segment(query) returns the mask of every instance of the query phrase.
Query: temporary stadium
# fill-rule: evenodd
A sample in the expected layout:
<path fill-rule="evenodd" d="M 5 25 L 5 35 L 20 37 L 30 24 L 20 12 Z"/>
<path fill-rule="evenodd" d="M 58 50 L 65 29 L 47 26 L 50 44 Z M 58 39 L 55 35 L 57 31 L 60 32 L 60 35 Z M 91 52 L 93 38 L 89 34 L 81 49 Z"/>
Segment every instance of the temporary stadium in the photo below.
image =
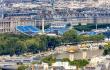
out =
<path fill-rule="evenodd" d="M 4 32 L 13 33 L 22 33 L 24 34 L 33 36 L 37 34 L 42 34 L 42 33 L 46 34 L 50 35 L 49 34 L 53 35 L 55 34 L 62 35 L 65 31 L 69 30 L 68 29 L 65 25 L 69 23 L 70 24 L 73 26 L 79 24 L 77 23 L 81 23 L 82 25 L 94 23 L 99 23 L 97 24 L 104 23 L 110 23 L 110 7 L 109 5 L 110 1 L 108 0 L 89 0 L 68 0 L 55 0 L 57 1 L 52 0 L 51 2 L 46 2 L 24 3 L 11 3 L 7 5 L 5 4 L 0 4 L 0 23 L 0 33 L 6 33 Z M 49 28 L 45 29 L 44 26 L 49 23 L 54 24 L 59 24 L 57 25 L 51 25 Z M 42 28 L 38 28 L 39 24 L 43 27 Z M 44 17 L 44 22 L 40 21 L 42 20 L 42 17 Z M 95 34 L 93 33 L 88 33 L 91 34 Z"/>

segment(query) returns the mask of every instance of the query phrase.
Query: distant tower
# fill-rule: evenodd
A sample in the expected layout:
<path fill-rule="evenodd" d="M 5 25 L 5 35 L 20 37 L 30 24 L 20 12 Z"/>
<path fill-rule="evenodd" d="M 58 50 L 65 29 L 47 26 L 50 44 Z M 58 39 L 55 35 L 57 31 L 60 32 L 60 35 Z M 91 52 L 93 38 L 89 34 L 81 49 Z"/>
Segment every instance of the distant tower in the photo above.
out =
<path fill-rule="evenodd" d="M 42 18 L 42 34 L 44 34 L 45 33 L 44 28 L 44 18 Z"/>
<path fill-rule="evenodd" d="M 46 33 L 45 32 L 44 30 L 45 28 L 45 19 L 46 15 L 45 11 L 46 11 L 44 7 L 42 7 L 41 20 L 42 20 L 41 25 L 42 23 L 42 34 Z"/>

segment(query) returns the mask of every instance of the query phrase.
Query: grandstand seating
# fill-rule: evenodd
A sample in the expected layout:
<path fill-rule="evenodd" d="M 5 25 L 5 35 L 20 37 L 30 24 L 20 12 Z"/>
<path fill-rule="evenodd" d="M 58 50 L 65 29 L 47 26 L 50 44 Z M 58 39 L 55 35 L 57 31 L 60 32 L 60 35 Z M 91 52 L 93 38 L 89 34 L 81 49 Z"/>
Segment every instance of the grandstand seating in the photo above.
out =
<path fill-rule="evenodd" d="M 88 35 L 96 35 L 98 33 L 94 32 L 90 31 L 92 32 L 87 32 Z"/>
<path fill-rule="evenodd" d="M 27 35 L 32 35 L 30 36 L 36 35 L 39 31 L 40 33 L 40 29 L 37 28 L 32 26 L 17 26 L 16 29 L 22 33 L 26 34 Z M 58 28 L 50 27 L 52 28 L 45 29 L 45 33 L 55 33 L 61 35 L 69 29 L 66 28 L 62 28 L 64 27 Z"/>
<path fill-rule="evenodd" d="M 82 32 L 81 34 L 81 32 L 78 34 L 84 35 L 88 35 L 92 36 L 93 35 L 97 35 L 99 33 L 95 32 L 91 31 L 92 32 Z"/>
<path fill-rule="evenodd" d="M 28 32 L 28 30 L 23 27 L 25 26 L 17 26 L 17 30 L 18 29 L 23 32 Z"/>
<path fill-rule="evenodd" d="M 40 30 L 38 28 L 31 26 L 24 26 L 24 28 L 30 31 L 34 32 L 38 32 Z"/>
<path fill-rule="evenodd" d="M 49 28 L 44 30 L 46 31 L 44 32 L 49 33 L 49 32 L 56 33 L 56 32 L 60 35 L 61 35 L 69 29 L 65 28 Z"/>
<path fill-rule="evenodd" d="M 17 26 L 16 29 L 21 32 L 28 35 L 33 35 L 39 32 L 40 30 L 38 28 L 31 26 Z"/>

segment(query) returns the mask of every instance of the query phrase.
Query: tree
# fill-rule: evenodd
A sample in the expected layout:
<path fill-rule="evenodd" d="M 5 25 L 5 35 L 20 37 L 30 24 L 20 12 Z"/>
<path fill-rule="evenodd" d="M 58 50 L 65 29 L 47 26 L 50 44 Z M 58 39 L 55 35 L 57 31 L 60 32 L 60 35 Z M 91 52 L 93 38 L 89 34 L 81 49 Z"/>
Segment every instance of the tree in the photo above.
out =
<path fill-rule="evenodd" d="M 65 62 L 70 62 L 69 58 L 64 58 L 60 61 Z"/>
<path fill-rule="evenodd" d="M 104 35 L 103 34 L 100 34 L 96 35 L 91 35 L 93 36 L 89 35 L 80 35 L 80 39 L 82 42 L 87 41 L 96 41 L 94 42 L 102 41 L 104 39 Z"/>
<path fill-rule="evenodd" d="M 109 54 L 109 49 L 104 49 L 103 55 L 105 55 Z"/>
<path fill-rule="evenodd" d="M 80 41 L 79 40 L 78 34 L 77 34 L 76 30 L 72 29 L 68 31 L 63 34 L 63 39 L 65 40 L 62 40 L 66 43 L 72 43 Z"/>
<path fill-rule="evenodd" d="M 48 48 L 48 36 L 44 35 L 40 35 L 39 38 L 40 40 L 39 41 L 40 45 L 39 43 L 39 49 L 43 50 L 47 50 Z M 37 39 L 38 39 L 38 38 L 37 37 Z"/>
<path fill-rule="evenodd" d="M 52 48 L 53 49 L 57 46 L 59 46 L 61 42 L 59 38 L 55 37 L 48 37 L 48 48 Z"/>
<path fill-rule="evenodd" d="M 25 41 L 18 40 L 16 43 L 15 52 L 16 55 L 19 55 L 24 53 L 27 52 L 27 46 Z"/>
<path fill-rule="evenodd" d="M 28 67 L 24 65 L 20 65 L 17 70 L 26 70 Z"/>
<path fill-rule="evenodd" d="M 11 56 L 15 54 L 18 55 L 25 53 L 29 53 L 27 52 L 33 53 L 37 53 L 39 51 L 45 51 L 49 49 L 47 48 L 53 48 L 54 50 L 55 47 L 60 45 L 61 43 L 61 39 L 60 38 L 62 37 L 52 37 L 44 35 L 37 35 L 32 37 L 24 35 L 20 34 L 22 35 L 8 34 L 0 34 L 0 55 L 11 55 Z"/>
<path fill-rule="evenodd" d="M 105 44 L 103 55 L 107 55 L 110 54 L 110 44 L 109 42 L 106 46 Z"/>
<path fill-rule="evenodd" d="M 90 36 L 88 35 L 80 35 L 79 38 L 80 36 L 80 40 L 81 42 L 88 41 L 90 40 Z"/>
<path fill-rule="evenodd" d="M 90 63 L 86 60 L 84 59 L 80 59 L 78 60 L 70 61 L 70 65 L 75 65 L 77 69 L 78 70 L 80 69 L 78 68 L 82 68 L 88 64 Z"/>
<path fill-rule="evenodd" d="M 56 58 L 53 56 L 51 55 L 42 59 L 42 62 L 48 63 L 50 65 L 48 66 L 53 65 L 51 64 L 56 62 Z"/>
<path fill-rule="evenodd" d="M 27 40 L 26 39 L 27 51 L 27 52 L 31 52 L 34 53 L 38 52 L 39 48 L 42 46 L 38 45 L 43 42 L 40 42 L 40 38 L 32 38 Z"/>
<path fill-rule="evenodd" d="M 92 41 L 96 41 L 96 42 L 100 41 L 104 39 L 104 35 L 103 34 L 100 34 L 96 35 L 90 36 L 90 38 Z"/>

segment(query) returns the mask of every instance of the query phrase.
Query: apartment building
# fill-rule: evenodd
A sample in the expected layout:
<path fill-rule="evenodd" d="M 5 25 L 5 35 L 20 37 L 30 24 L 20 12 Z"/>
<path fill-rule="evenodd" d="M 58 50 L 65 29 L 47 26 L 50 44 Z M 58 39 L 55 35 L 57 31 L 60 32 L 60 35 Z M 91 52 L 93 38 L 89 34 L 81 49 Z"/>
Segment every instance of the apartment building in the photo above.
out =
<path fill-rule="evenodd" d="M 34 0 L 1 0 L 1 2 L 8 3 L 16 3 L 27 2 L 32 2 Z"/>

